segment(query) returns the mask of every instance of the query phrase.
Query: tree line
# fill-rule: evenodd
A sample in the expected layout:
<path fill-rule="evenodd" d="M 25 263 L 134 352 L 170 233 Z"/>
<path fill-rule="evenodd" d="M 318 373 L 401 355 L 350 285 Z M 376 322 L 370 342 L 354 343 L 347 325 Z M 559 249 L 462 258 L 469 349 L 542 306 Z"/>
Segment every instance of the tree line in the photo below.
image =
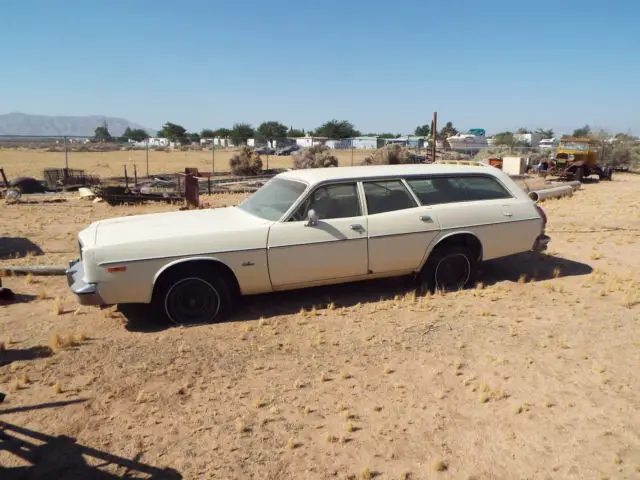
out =
<path fill-rule="evenodd" d="M 348 120 L 338 120 L 334 119 L 324 123 L 315 129 L 307 131 L 287 126 L 277 121 L 268 121 L 261 123 L 256 129 L 250 123 L 236 123 L 230 128 L 204 129 L 200 132 L 189 132 L 181 125 L 167 121 L 157 133 L 157 137 L 166 138 L 170 141 L 184 144 L 194 142 L 199 142 L 201 138 L 227 138 L 235 145 L 242 145 L 247 144 L 249 138 L 255 138 L 259 143 L 286 138 L 297 138 L 305 136 L 323 137 L 336 140 L 351 138 L 364 135 Z M 544 139 L 552 138 L 556 135 L 553 129 L 538 128 L 534 131 L 522 126 L 514 132 L 506 131 L 494 135 L 494 145 L 511 146 L 524 146 L 525 142 L 518 140 L 518 134 L 538 133 Z M 127 128 L 120 138 L 124 140 L 143 141 L 151 136 L 145 130 Z M 436 139 L 445 139 L 459 133 L 452 122 L 447 122 L 436 134 Z M 95 138 L 100 141 L 113 141 L 118 139 L 111 136 L 106 122 L 95 129 Z M 573 131 L 571 135 L 563 135 L 563 137 L 589 137 L 599 133 L 592 131 L 590 125 L 586 125 Z M 417 136 L 432 137 L 432 124 L 425 124 L 415 127 L 413 134 Z M 399 138 L 401 134 L 387 133 L 375 133 L 371 132 L 363 134 L 367 136 L 377 136 L 383 138 Z"/>
<path fill-rule="evenodd" d="M 254 138 L 260 142 L 289 138 L 297 138 L 306 136 L 321 137 L 337 140 L 363 136 L 362 132 L 356 129 L 352 122 L 345 120 L 338 120 L 334 119 L 324 123 L 315 129 L 307 131 L 292 126 L 288 127 L 277 121 L 268 121 L 261 123 L 256 129 L 250 123 L 236 123 L 230 128 L 204 129 L 199 132 L 190 132 L 181 125 L 167 121 L 155 136 L 184 144 L 194 142 L 199 142 L 201 138 L 228 138 L 233 144 L 238 145 L 246 144 L 249 138 Z M 149 133 L 142 129 L 132 129 L 128 127 L 120 138 L 125 140 L 142 141 L 150 137 Z M 110 134 L 108 125 L 105 123 L 95 129 L 95 138 L 100 141 L 112 141 L 117 140 Z M 437 138 L 446 138 L 459 132 L 451 122 L 447 122 L 437 133 Z M 417 136 L 430 136 L 432 126 L 428 124 L 416 126 L 413 134 Z M 368 136 L 377 136 L 383 138 L 397 138 L 403 136 L 398 133 L 378 133 L 370 132 L 363 135 Z"/>

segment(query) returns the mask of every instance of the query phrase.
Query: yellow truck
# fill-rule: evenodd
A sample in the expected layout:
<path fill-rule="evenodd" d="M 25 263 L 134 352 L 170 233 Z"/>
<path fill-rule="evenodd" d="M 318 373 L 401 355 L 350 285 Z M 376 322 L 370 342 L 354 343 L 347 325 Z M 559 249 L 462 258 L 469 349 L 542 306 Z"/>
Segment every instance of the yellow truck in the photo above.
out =
<path fill-rule="evenodd" d="M 547 175 L 555 175 L 580 181 L 592 175 L 597 175 L 602 180 L 612 180 L 612 169 L 609 167 L 604 167 L 598 164 L 598 160 L 602 150 L 602 146 L 600 141 L 589 138 L 575 138 L 564 138 L 559 141 L 554 158 L 543 160 L 539 165 L 539 173 Z"/>

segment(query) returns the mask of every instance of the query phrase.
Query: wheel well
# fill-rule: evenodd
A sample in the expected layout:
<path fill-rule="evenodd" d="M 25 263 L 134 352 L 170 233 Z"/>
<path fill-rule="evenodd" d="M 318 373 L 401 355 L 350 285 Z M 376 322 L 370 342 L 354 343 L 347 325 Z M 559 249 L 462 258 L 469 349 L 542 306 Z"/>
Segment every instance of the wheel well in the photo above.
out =
<path fill-rule="evenodd" d="M 468 248 L 473 252 L 476 259 L 479 263 L 481 261 L 483 254 L 482 244 L 477 237 L 469 233 L 462 233 L 456 234 L 444 238 L 433 248 L 432 252 L 438 249 L 456 245 Z"/>
<path fill-rule="evenodd" d="M 165 270 L 159 275 L 154 284 L 154 291 L 159 282 L 160 278 L 174 273 L 180 270 L 199 266 L 209 269 L 224 278 L 228 284 L 231 292 L 234 297 L 240 295 L 240 288 L 236 277 L 232 270 L 228 266 L 221 262 L 216 260 L 188 260 L 173 265 Z"/>

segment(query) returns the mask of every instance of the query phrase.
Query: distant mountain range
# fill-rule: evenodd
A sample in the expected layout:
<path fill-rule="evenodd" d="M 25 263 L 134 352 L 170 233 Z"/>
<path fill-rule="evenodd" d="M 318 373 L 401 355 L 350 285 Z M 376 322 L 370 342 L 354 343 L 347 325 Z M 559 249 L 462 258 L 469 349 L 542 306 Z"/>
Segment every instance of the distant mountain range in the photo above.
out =
<path fill-rule="evenodd" d="M 151 135 L 156 134 L 154 130 L 146 128 L 125 119 L 98 115 L 86 116 L 57 116 L 35 115 L 20 113 L 10 113 L 8 114 L 0 114 L 0 135 L 22 135 L 45 136 L 90 136 L 94 135 L 95 128 L 102 125 L 106 121 L 112 136 L 120 136 L 128 126 L 133 129 L 142 128 Z"/>

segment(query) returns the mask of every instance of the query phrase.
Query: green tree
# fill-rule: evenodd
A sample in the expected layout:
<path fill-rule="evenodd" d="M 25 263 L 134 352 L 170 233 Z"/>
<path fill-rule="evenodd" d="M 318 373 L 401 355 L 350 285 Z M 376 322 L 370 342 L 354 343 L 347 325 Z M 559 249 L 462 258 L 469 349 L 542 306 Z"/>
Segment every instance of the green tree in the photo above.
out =
<path fill-rule="evenodd" d="M 496 146 L 514 146 L 515 142 L 514 134 L 508 131 L 506 132 L 502 132 L 494 135 L 494 140 L 493 144 Z"/>
<path fill-rule="evenodd" d="M 229 138 L 231 135 L 231 130 L 226 128 L 219 128 L 212 132 L 214 137 L 225 138 Z"/>
<path fill-rule="evenodd" d="M 584 137 L 588 136 L 591 132 L 591 129 L 589 125 L 585 125 L 584 127 L 573 130 L 572 137 Z"/>
<path fill-rule="evenodd" d="M 213 138 L 216 136 L 214 131 L 210 129 L 203 129 L 200 134 L 201 138 Z"/>
<path fill-rule="evenodd" d="M 543 139 L 549 139 L 554 138 L 555 134 L 553 129 L 548 129 L 538 128 L 535 133 L 537 133 L 541 135 Z"/>
<path fill-rule="evenodd" d="M 314 135 L 320 137 L 325 137 L 331 139 L 341 139 L 357 137 L 361 134 L 358 130 L 356 130 L 351 122 L 344 120 L 340 121 L 333 119 L 333 120 L 326 122 L 315 130 Z"/>
<path fill-rule="evenodd" d="M 169 122 L 166 122 L 158 133 L 157 136 L 161 138 L 166 138 L 173 142 L 185 143 L 187 139 L 186 134 L 186 130 L 183 126 Z"/>
<path fill-rule="evenodd" d="M 287 136 L 291 138 L 297 138 L 304 137 L 305 133 L 304 129 L 301 130 L 290 127 Z"/>
<path fill-rule="evenodd" d="M 199 142 L 201 138 L 200 134 L 199 134 L 195 132 L 190 132 L 186 134 L 186 136 L 190 142 L 194 142 L 195 143 Z"/>
<path fill-rule="evenodd" d="M 414 135 L 419 136 L 423 136 L 427 137 L 430 135 L 431 131 L 431 126 L 428 124 L 424 124 L 426 125 L 417 126 L 414 131 Z"/>
<path fill-rule="evenodd" d="M 128 126 L 122 136 L 125 138 L 130 139 L 137 142 L 140 142 L 148 138 L 149 138 L 149 134 L 145 130 L 141 129 L 132 129 Z"/>
<path fill-rule="evenodd" d="M 256 131 L 259 140 L 264 141 L 281 140 L 287 137 L 288 132 L 288 128 L 284 125 L 276 121 L 267 121 L 260 124 Z"/>
<path fill-rule="evenodd" d="M 246 145 L 248 139 L 253 137 L 255 133 L 254 129 L 250 124 L 244 123 L 238 123 L 233 125 L 233 127 L 229 133 L 229 137 L 230 137 L 234 145 Z"/>
<path fill-rule="evenodd" d="M 451 136 L 454 136 L 458 134 L 458 130 L 453 126 L 452 122 L 447 122 L 444 127 L 440 130 L 439 136 L 441 139 L 445 139 Z"/>
<path fill-rule="evenodd" d="M 533 133 L 528 128 L 524 127 L 521 127 L 517 129 L 516 133 L 519 134 L 526 134 Z"/>
<path fill-rule="evenodd" d="M 103 142 L 106 141 L 111 141 L 112 137 L 109 131 L 108 125 L 106 121 L 104 121 L 102 125 L 97 127 L 94 131 L 94 135 L 96 139 Z"/>

